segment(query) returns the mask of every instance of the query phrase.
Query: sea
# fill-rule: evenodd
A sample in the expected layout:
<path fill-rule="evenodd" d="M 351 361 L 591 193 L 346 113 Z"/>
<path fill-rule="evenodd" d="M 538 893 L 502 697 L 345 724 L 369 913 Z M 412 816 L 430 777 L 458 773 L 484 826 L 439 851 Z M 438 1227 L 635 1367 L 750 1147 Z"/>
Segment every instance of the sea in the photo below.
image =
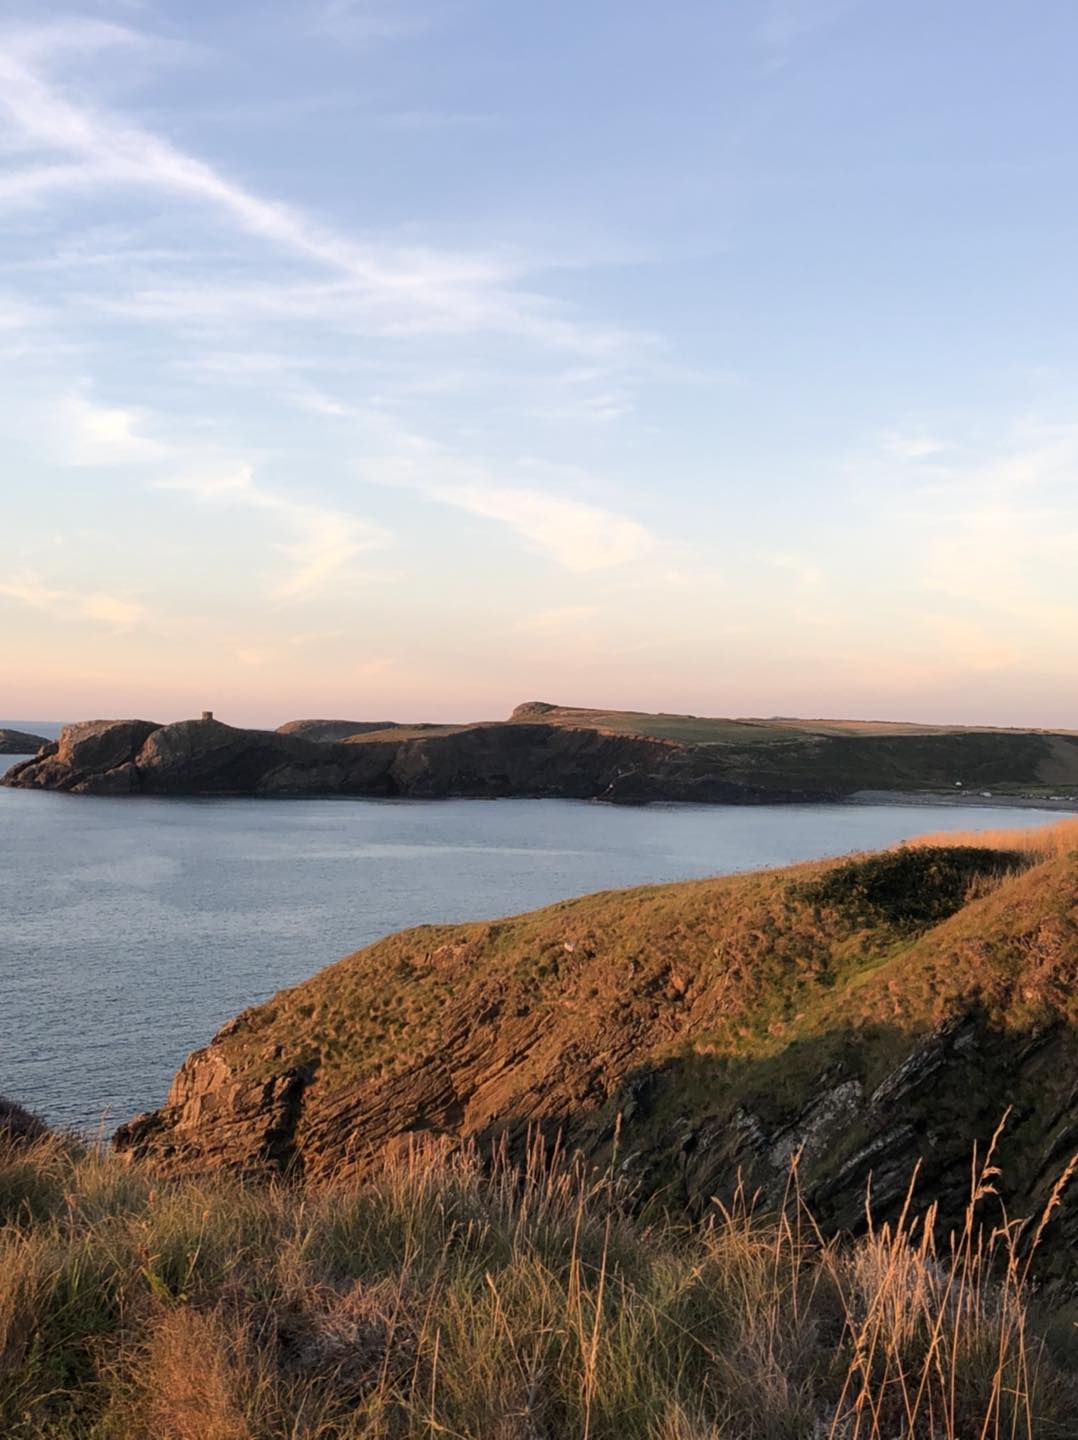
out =
<path fill-rule="evenodd" d="M 627 808 L 564 800 L 443 800 L 98 798 L 0 788 L 0 1093 L 37 1111 L 53 1124 L 101 1134 L 164 1100 L 175 1068 L 233 1014 L 389 932 L 415 924 L 495 918 L 589 891 L 721 874 L 880 847 L 928 831 L 1039 825 L 1054 817 L 1035 809 L 877 803 L 740 807 L 661 804 Z"/>

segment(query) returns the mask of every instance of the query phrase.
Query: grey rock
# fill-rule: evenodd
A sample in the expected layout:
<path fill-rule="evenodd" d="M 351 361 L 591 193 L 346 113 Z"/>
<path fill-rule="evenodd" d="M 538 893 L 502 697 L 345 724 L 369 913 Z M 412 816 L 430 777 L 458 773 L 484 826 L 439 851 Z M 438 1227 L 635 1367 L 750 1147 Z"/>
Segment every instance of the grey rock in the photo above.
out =
<path fill-rule="evenodd" d="M 158 723 L 141 720 L 97 720 L 65 726 L 60 735 L 56 757 L 57 761 L 75 771 L 106 771 L 133 761 L 150 735 L 160 728 Z"/>

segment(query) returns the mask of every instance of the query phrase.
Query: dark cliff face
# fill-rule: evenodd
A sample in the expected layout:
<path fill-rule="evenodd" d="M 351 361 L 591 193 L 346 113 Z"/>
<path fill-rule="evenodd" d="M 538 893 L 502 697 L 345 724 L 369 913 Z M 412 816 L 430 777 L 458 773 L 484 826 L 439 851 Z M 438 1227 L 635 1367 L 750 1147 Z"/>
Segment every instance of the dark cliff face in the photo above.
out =
<path fill-rule="evenodd" d="M 45 737 L 9 728 L 0 728 L 0 755 L 33 755 L 40 749 L 50 743 Z"/>
<path fill-rule="evenodd" d="M 830 788 L 785 784 L 780 773 L 758 777 L 735 756 L 719 756 L 665 741 L 539 724 L 486 724 L 395 739 L 393 731 L 352 742 L 311 739 L 302 734 L 237 729 L 213 720 L 191 720 L 163 726 L 145 721 L 96 721 L 66 727 L 57 743 L 33 760 L 13 768 L 4 778 L 5 785 L 93 794 L 179 794 L 441 796 L 544 796 L 636 801 L 655 799 L 747 800 L 790 798 L 832 793 Z"/>
<path fill-rule="evenodd" d="M 944 1223 L 959 1219 L 967 1197 L 971 1146 L 984 1146 L 1009 1106 L 1000 1183 L 1013 1215 L 1041 1207 L 1078 1142 L 1078 855 L 1064 856 L 1018 874 L 1025 861 L 1015 854 L 940 847 L 827 866 L 595 896 L 490 925 L 426 927 L 389 938 L 240 1016 L 181 1067 L 165 1107 L 120 1129 L 116 1146 L 168 1171 L 298 1169 L 311 1179 L 363 1172 L 410 1136 L 433 1134 L 523 1143 L 529 1126 L 541 1126 L 604 1165 L 613 1157 L 647 1196 L 702 1214 L 713 1196 L 728 1196 L 740 1172 L 769 1201 L 778 1200 L 796 1154 L 806 1195 L 831 1230 L 859 1228 L 868 1181 L 881 1217 L 900 1208 L 915 1163 L 921 1165 L 920 1195 L 939 1203 Z M 1047 1269 L 1072 1274 L 1078 1215 L 1066 1206 L 1051 1229 Z"/>
<path fill-rule="evenodd" d="M 962 775 L 968 788 L 1078 782 L 1078 738 L 1017 732 L 960 732 L 937 734 L 824 734 L 780 730 L 719 742 L 695 743 L 586 724 L 547 723 L 542 705 L 522 707 L 511 722 L 425 728 L 377 724 L 377 730 L 351 729 L 353 722 L 297 722 L 278 731 L 236 729 L 211 719 L 161 725 L 142 720 L 94 721 L 65 727 L 58 743 L 47 744 L 36 758 L 10 769 L 3 784 L 97 794 L 465 796 L 541 796 L 602 799 L 629 803 L 662 800 L 740 803 L 841 798 L 861 789 L 947 789 Z M 738 738 L 752 727 L 735 725 Z"/>

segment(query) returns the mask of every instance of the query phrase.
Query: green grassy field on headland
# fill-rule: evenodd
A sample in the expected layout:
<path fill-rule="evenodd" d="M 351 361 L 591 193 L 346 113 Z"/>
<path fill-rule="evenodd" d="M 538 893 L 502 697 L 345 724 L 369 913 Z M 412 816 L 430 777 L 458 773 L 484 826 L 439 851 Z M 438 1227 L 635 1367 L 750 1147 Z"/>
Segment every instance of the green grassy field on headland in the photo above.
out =
<path fill-rule="evenodd" d="M 750 718 L 713 718 L 689 715 L 558 706 L 543 702 L 526 702 L 515 709 L 510 721 L 531 721 L 564 726 L 589 726 L 617 733 L 630 733 L 693 744 L 720 744 L 733 740 L 765 742 L 779 740 L 790 734 L 829 735 L 947 735 L 973 733 L 1002 734 L 1058 734 L 1078 736 L 1078 731 L 1031 730 L 1027 728 L 949 724 L 933 724 L 899 721 L 784 717 Z"/>

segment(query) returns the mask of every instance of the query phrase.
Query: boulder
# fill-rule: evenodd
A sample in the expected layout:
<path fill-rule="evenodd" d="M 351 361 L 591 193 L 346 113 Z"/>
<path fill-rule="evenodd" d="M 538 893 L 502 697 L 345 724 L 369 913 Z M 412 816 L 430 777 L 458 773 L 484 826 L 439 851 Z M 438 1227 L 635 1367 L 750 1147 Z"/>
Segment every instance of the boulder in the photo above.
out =
<path fill-rule="evenodd" d="M 58 762 L 72 770 L 86 773 L 106 771 L 134 761 L 147 738 L 160 728 L 159 723 L 142 720 L 98 720 L 66 725 L 61 732 L 56 755 Z"/>

